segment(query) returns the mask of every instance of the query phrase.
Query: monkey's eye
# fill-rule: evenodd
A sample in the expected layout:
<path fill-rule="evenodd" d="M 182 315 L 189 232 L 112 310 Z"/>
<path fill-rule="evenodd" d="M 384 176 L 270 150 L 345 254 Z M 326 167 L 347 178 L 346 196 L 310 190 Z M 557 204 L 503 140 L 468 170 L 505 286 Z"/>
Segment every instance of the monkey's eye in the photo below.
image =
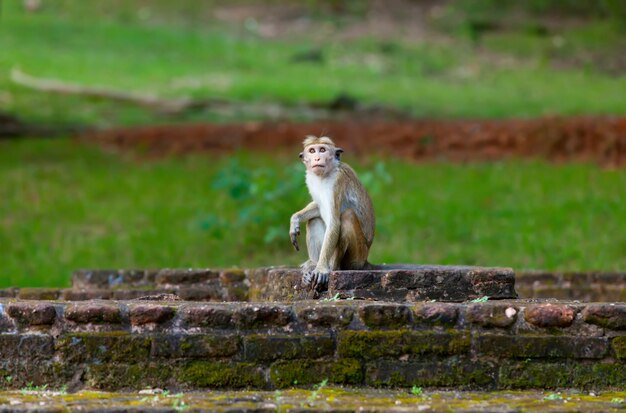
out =
<path fill-rule="evenodd" d="M 314 153 L 315 151 L 315 149 L 314 148 L 310 148 L 309 151 L 309 153 Z"/>
<path fill-rule="evenodd" d="M 322 153 L 326 152 L 326 150 L 323 146 L 321 149 L 320 147 L 320 152 Z"/>

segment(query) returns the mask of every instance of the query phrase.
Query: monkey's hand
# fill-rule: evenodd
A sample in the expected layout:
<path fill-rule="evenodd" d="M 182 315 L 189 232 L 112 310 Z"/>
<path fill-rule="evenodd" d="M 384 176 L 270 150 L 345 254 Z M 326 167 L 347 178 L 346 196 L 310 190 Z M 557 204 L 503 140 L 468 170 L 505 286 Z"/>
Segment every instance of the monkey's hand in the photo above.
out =
<path fill-rule="evenodd" d="M 313 289 L 319 291 L 321 291 L 327 288 L 329 279 L 330 271 L 315 269 L 317 270 L 303 272 L 303 283 Z"/>
<path fill-rule="evenodd" d="M 289 233 L 292 245 L 293 245 L 297 252 L 298 250 L 299 252 L 299 247 L 297 238 L 300 234 L 300 219 L 294 214 L 295 215 L 291 217 L 290 225 L 290 229 Z"/>

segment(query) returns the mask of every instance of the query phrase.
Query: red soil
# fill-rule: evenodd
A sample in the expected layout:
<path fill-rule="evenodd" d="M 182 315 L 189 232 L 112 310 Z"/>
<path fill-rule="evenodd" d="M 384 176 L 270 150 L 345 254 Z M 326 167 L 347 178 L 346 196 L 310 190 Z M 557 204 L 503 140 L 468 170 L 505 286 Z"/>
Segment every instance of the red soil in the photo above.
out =
<path fill-rule="evenodd" d="M 299 150 L 301 141 L 305 135 L 323 133 L 333 138 L 338 145 L 355 154 L 388 154 L 414 160 L 440 159 L 454 161 L 476 161 L 509 158 L 540 158 L 558 162 L 569 161 L 593 162 L 609 167 L 626 167 L 626 117 L 572 117 L 568 118 L 545 118 L 522 120 L 445 120 L 359 121 L 352 120 L 332 121 L 318 121 L 306 123 L 276 122 L 219 125 L 215 124 L 172 125 L 114 129 L 84 135 L 84 139 L 113 149 L 139 151 L 149 157 L 205 151 L 230 151 L 242 148 L 272 151 L 278 148 L 293 151 Z"/>

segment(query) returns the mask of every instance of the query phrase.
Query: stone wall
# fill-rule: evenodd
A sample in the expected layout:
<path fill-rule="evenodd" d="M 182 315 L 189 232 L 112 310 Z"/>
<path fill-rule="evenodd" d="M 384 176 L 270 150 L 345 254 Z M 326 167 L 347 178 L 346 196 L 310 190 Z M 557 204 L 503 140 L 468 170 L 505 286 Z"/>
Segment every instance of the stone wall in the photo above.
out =
<path fill-rule="evenodd" d="M 474 389 L 565 388 L 598 389 L 623 388 L 626 383 L 626 304 L 584 304 L 573 302 L 532 302 L 517 300 L 477 303 L 452 303 L 426 302 L 405 304 L 343 300 L 337 301 L 305 301 L 294 303 L 207 303 L 122 301 L 56 302 L 1 299 L 0 304 L 0 385 L 6 388 L 20 388 L 31 382 L 35 385 L 68 386 L 69 390 L 85 387 L 106 390 L 139 389 L 149 386 L 173 389 L 240 388 L 245 387 L 267 389 L 316 384 L 327 378 L 330 383 L 350 385 L 449 387 Z"/>

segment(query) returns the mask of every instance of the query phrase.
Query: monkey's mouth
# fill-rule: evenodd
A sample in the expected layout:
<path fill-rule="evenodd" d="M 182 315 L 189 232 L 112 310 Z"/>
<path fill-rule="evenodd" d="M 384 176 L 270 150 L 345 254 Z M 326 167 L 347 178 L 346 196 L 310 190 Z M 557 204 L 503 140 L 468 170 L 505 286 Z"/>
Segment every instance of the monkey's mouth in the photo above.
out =
<path fill-rule="evenodd" d="M 313 165 L 312 168 L 325 168 L 325 165 L 319 164 L 315 164 L 317 165 Z"/>

